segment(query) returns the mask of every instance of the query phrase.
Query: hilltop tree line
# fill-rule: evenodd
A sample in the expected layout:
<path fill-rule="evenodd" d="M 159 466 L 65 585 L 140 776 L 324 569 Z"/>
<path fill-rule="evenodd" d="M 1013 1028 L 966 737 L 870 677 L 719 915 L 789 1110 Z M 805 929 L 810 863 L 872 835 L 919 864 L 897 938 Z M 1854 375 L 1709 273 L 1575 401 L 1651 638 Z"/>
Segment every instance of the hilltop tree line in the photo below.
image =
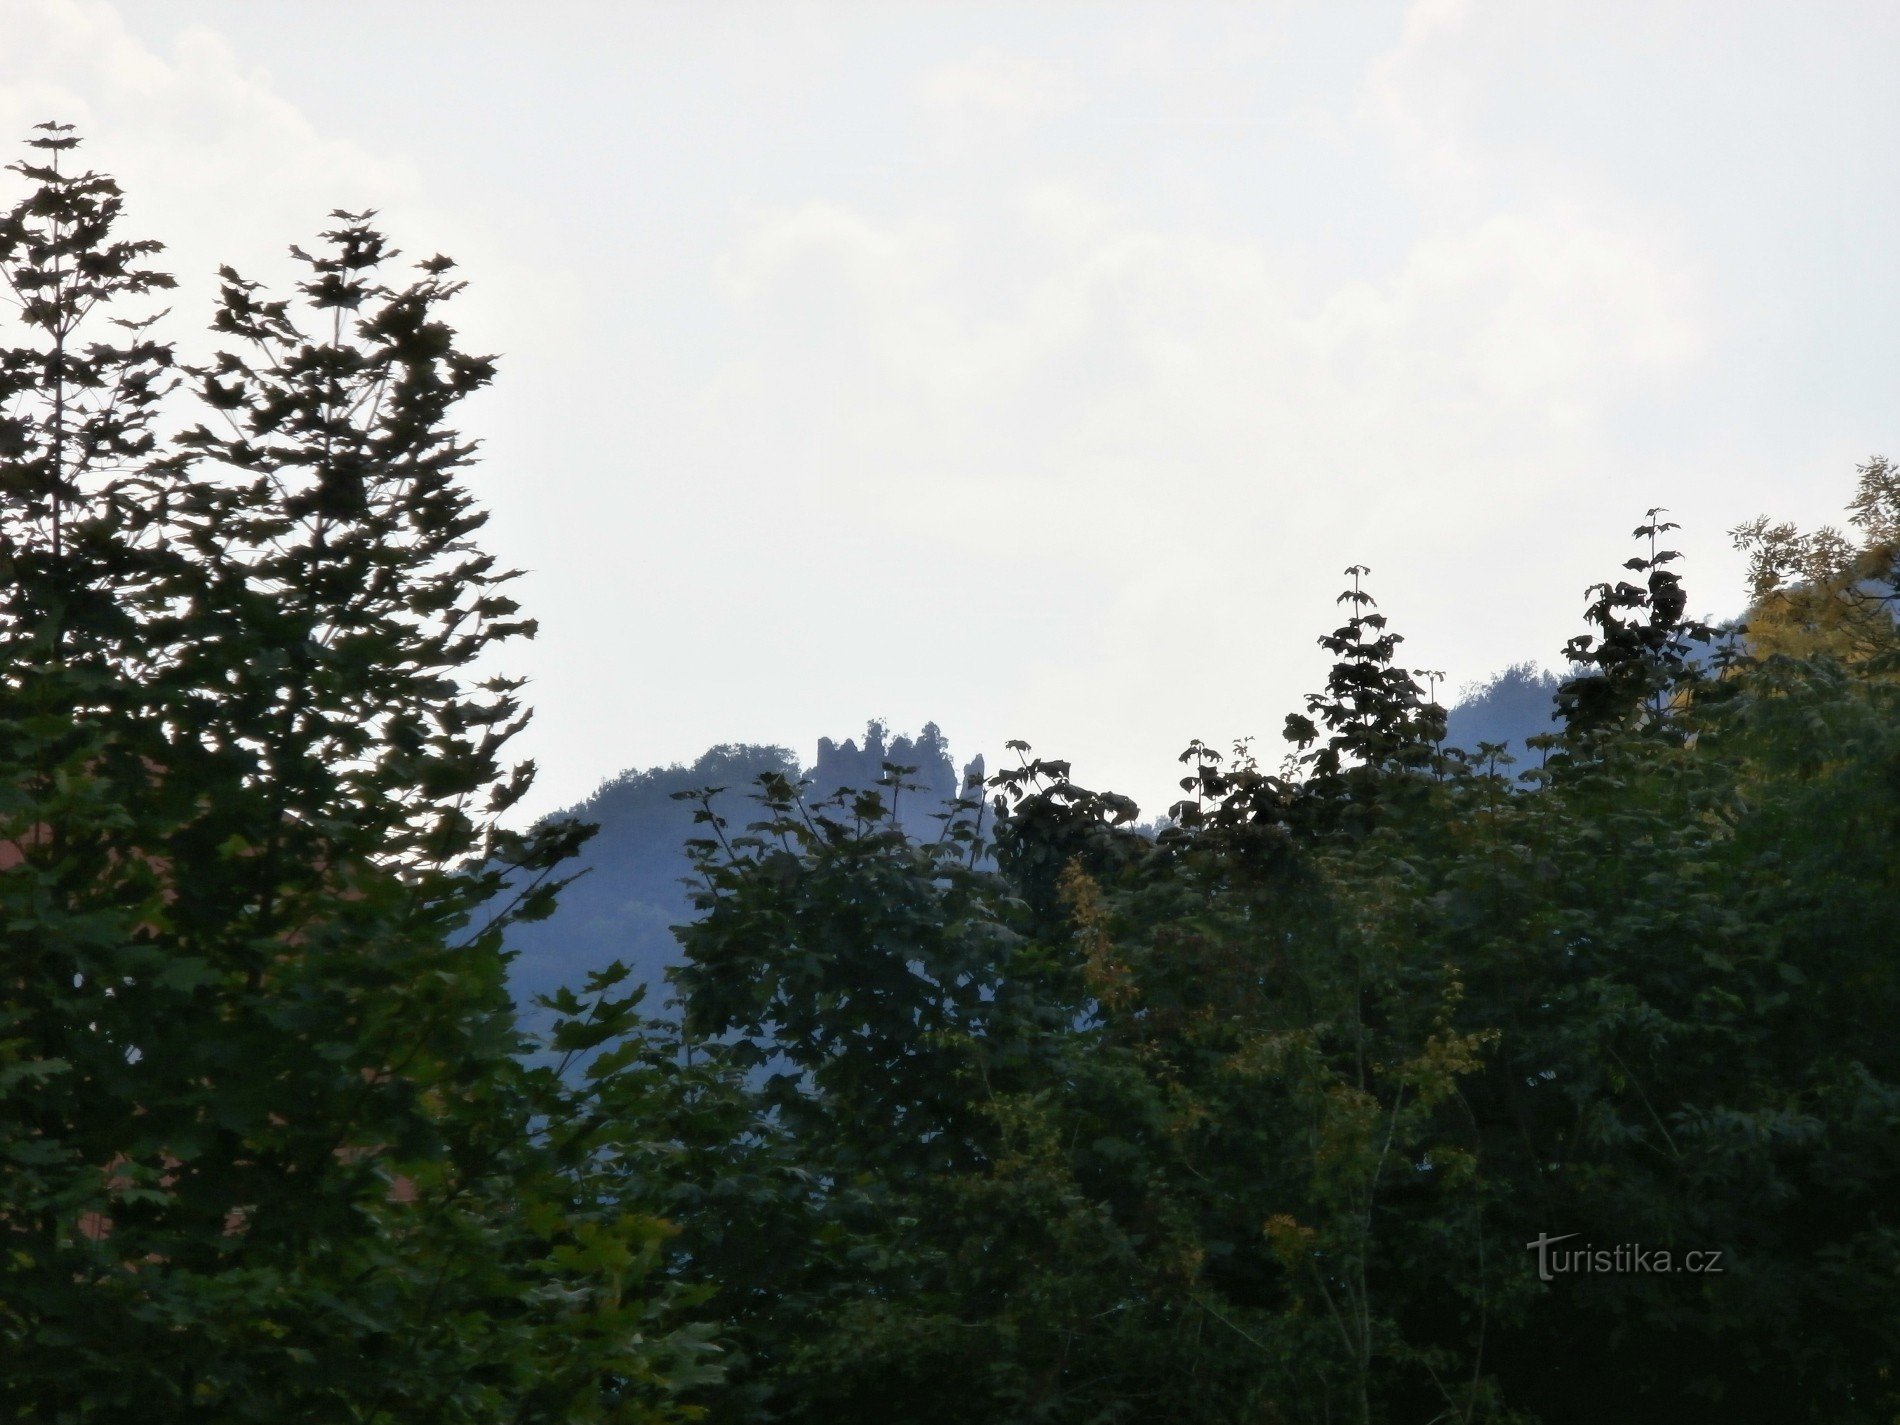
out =
<path fill-rule="evenodd" d="M 958 770 L 940 728 L 929 722 L 915 738 L 891 734 L 887 724 L 873 719 L 860 740 L 819 738 L 815 760 L 807 769 L 789 748 L 759 744 L 719 744 L 691 762 L 627 770 L 606 780 L 587 798 L 553 815 L 596 828 L 563 872 L 569 877 L 553 914 L 544 920 L 514 925 L 508 933 L 510 994 L 523 1006 L 564 985 L 578 984 L 587 972 L 619 960 L 630 969 L 629 983 L 647 986 L 656 1009 L 673 1004 L 667 978 L 683 953 L 673 927 L 692 915 L 692 880 L 685 842 L 692 836 L 692 808 L 673 794 L 717 785 L 742 794 L 768 772 L 807 783 L 808 794 L 877 787 L 888 765 L 911 768 L 897 812 L 902 825 L 915 836 L 936 836 L 944 815 L 972 784 L 987 780 L 981 755 Z M 1468 749 L 1488 741 L 1514 759 L 1523 755 L 1526 737 L 1551 729 L 1560 679 L 1525 662 L 1466 689 L 1447 712 L 1447 743 Z M 1159 818 L 1144 825 L 1151 833 L 1159 829 Z"/>
<path fill-rule="evenodd" d="M 806 770 L 788 748 L 750 744 L 723 744 L 712 747 L 691 763 L 628 771 L 608 780 L 587 798 L 557 815 L 596 828 L 571 864 L 556 914 L 545 920 L 511 927 L 506 944 L 515 953 L 510 972 L 510 989 L 523 1004 L 564 985 L 577 984 L 586 972 L 618 960 L 631 969 L 631 981 L 665 995 L 665 973 L 679 962 L 680 948 L 672 927 L 692 913 L 685 843 L 693 831 L 692 811 L 673 794 L 714 785 L 747 789 L 768 772 L 830 790 L 876 787 L 887 763 L 910 767 L 909 788 L 894 809 L 902 826 L 919 836 L 936 833 L 938 814 L 959 798 L 970 778 L 984 778 L 981 756 L 957 771 L 941 729 L 928 722 L 917 736 L 892 735 L 886 723 L 873 719 L 861 740 L 820 738 L 814 763 Z"/>
<path fill-rule="evenodd" d="M 17 310 L 0 384 L 0 1417 L 27 1420 L 935 1422 L 1890 1422 L 1900 1410 L 1900 976 L 1892 931 L 1900 894 L 1900 473 L 1882 460 L 1862 468 L 1848 532 L 1745 525 L 1754 600 L 1745 629 L 1696 625 L 1654 510 L 1621 572 L 1589 590 L 1552 726 L 1516 759 L 1499 741 L 1460 751 L 1356 567 L 1324 644 L 1334 666 L 1273 749 L 1189 743 L 1165 828 L 1027 747 L 919 828 L 911 764 L 885 758 L 875 786 L 829 788 L 769 766 L 750 787 L 681 789 L 696 914 L 679 927 L 678 1018 L 651 1017 L 622 965 L 545 996 L 532 1033 L 506 993 L 504 935 L 555 905 L 581 829 L 504 829 L 533 772 L 502 757 L 525 717 L 516 683 L 472 671 L 531 628 L 478 539 L 453 406 L 493 377 L 443 319 L 457 285 L 439 256 L 405 270 L 368 214 L 340 214 L 285 297 L 225 269 L 213 322 L 222 354 L 186 365 L 155 327 L 156 244 L 119 238 L 117 185 L 76 165 L 72 134 L 48 126 L 15 169 L 25 193 L 0 221 L 0 267 Z M 1599 1270 L 1581 1248 L 1647 1253 Z"/>

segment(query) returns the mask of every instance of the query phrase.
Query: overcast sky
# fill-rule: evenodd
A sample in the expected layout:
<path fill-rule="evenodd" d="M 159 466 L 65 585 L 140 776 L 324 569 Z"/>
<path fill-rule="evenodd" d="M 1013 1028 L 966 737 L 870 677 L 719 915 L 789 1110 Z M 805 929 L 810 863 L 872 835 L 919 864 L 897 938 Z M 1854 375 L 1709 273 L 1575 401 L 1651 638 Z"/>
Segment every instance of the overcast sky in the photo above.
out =
<path fill-rule="evenodd" d="M 1900 3 L 1432 0 L 1416 3 L 669 3 L 439 0 L 0 0 L 0 138 L 52 117 L 80 125 L 89 161 L 126 183 L 134 228 L 166 241 L 182 278 L 179 332 L 202 325 L 219 261 L 271 278 L 332 207 L 376 207 L 403 248 L 456 255 L 474 285 L 458 306 L 470 346 L 504 353 L 501 380 L 466 412 L 487 456 L 474 481 L 543 636 L 511 661 L 532 679 L 541 810 L 571 802 L 619 769 L 691 758 L 715 741 L 780 742 L 803 753 L 880 715 L 902 732 L 936 719 L 962 755 L 1018 737 L 1160 810 L 1186 739 L 1276 738 L 1285 715 L 1320 680 L 1343 567 L 1362 562 L 1413 666 L 1445 669 L 1453 687 L 1525 658 L 1549 664 L 1579 624 L 1585 585 L 1615 574 L 1646 506 L 1672 509 L 1697 611 L 1734 612 L 1740 572 L 1724 531 L 1753 514 L 1835 520 L 1867 455 L 1898 450 Z"/>

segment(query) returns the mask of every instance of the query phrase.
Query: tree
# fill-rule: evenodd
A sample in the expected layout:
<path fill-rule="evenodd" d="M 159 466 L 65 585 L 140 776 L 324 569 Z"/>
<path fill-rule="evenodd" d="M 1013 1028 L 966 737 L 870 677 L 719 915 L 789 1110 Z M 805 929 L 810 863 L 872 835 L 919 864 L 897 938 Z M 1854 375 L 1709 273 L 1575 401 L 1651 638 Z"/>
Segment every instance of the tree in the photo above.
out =
<path fill-rule="evenodd" d="M 1751 607 L 1747 617 L 1750 646 L 1761 658 L 1781 653 L 1799 657 L 1825 652 L 1850 663 L 1893 654 L 1896 637 L 1895 603 L 1900 596 L 1900 470 L 1883 457 L 1874 457 L 1859 468 L 1857 493 L 1848 508 L 1860 542 L 1831 526 L 1805 534 L 1789 523 L 1773 523 L 1763 515 L 1730 531 L 1735 546 L 1749 554 Z"/>
<path fill-rule="evenodd" d="M 717 1265 L 745 1389 L 719 1397 L 720 1419 L 1075 1421 L 1647 1421 L 1880 1422 L 1899 1409 L 1895 1118 L 1900 987 L 1889 945 L 1896 887 L 1896 688 L 1886 659 L 1716 650 L 1692 623 L 1652 511 L 1636 583 L 1596 585 L 1546 765 L 1513 780 L 1496 746 L 1470 758 L 1439 751 L 1443 724 L 1356 583 L 1327 684 L 1287 726 L 1296 754 L 1275 773 L 1193 743 L 1174 825 L 1153 839 L 1132 832 L 1132 804 L 1074 786 L 1062 761 L 1034 759 L 996 778 L 995 856 L 908 838 L 873 799 L 827 812 L 774 782 L 759 823 L 734 836 L 706 800 L 704 919 L 686 931 L 688 1020 L 754 1073 L 735 1117 L 745 1149 L 696 1147 L 706 1179 L 680 1217 L 684 1252 Z M 1679 1269 L 1542 1276 L 1527 1244 L 1543 1239 L 1671 1253 Z M 1719 1272 L 1682 1272 L 1688 1253 L 1721 1252 Z"/>
<path fill-rule="evenodd" d="M 145 266 L 159 245 L 114 238 L 121 198 L 111 178 L 68 169 L 76 138 L 47 124 L 19 172 L 28 191 L 0 222 L 0 259 L 26 338 L 0 354 L 0 846 L 5 999 L 0 1008 L 0 1345 L 4 1412 L 37 1419 L 162 1418 L 420 1420 L 673 1419 L 680 1387 L 703 1377 L 704 1335 L 679 1319 L 690 1293 L 655 1276 L 666 1227 L 600 1167 L 616 1151 L 597 1120 L 636 1101 L 636 1049 L 624 1049 L 577 1090 L 526 1066 L 503 985 L 502 926 L 548 907 L 575 830 L 511 834 L 497 824 L 533 776 L 498 759 L 524 721 L 514 681 L 469 674 L 490 648 L 532 633 L 474 539 L 484 519 L 456 478 L 474 452 L 445 425 L 456 402 L 492 379 L 493 362 L 461 352 L 440 310 L 458 289 L 438 256 L 405 285 L 386 285 L 392 252 L 366 215 L 339 214 L 293 299 L 272 299 L 227 268 L 215 330 L 233 346 L 203 370 L 183 371 L 146 316 L 114 315 L 171 280 Z M 603 981 L 590 1005 L 565 1000 L 556 1045 L 588 1047 L 637 1026 Z M 194 396 L 208 416 L 173 442 L 155 434 L 159 414 Z"/>
<path fill-rule="evenodd" d="M 1385 673 L 1396 636 L 1340 634 L 1342 666 L 1315 708 L 1341 738 L 1381 754 L 1366 772 L 1333 762 L 1305 787 L 1240 768 L 1209 777 L 1197 832 L 1151 840 L 1132 831 L 1133 803 L 1075 786 L 1066 763 L 1036 759 L 998 775 L 993 866 L 970 807 L 934 842 L 908 837 L 878 796 L 811 805 L 783 778 L 764 778 L 761 818 L 735 835 L 709 794 L 702 801 L 703 919 L 682 930 L 688 964 L 676 977 L 702 1052 L 731 1057 L 753 1073 L 753 1192 L 724 1198 L 709 1189 L 681 1217 L 687 1254 L 716 1259 L 749 1393 L 721 1402 L 728 1418 L 855 1419 L 988 1420 L 1373 1418 L 1395 1363 L 1458 1366 L 1454 1390 L 1475 1401 L 1467 1362 L 1448 1345 L 1427 1356 L 1398 1339 L 1395 1314 L 1455 1276 L 1437 1236 L 1471 1237 L 1456 1140 L 1445 1133 L 1452 1089 L 1489 1041 L 1450 1023 L 1458 986 L 1438 964 L 1421 971 L 1375 923 L 1395 874 L 1353 887 L 1336 859 L 1358 856 L 1377 820 L 1336 814 L 1342 799 L 1382 806 L 1375 777 L 1414 781 L 1435 721 L 1408 676 Z M 1257 853 L 1296 836 L 1309 843 L 1290 855 Z"/>

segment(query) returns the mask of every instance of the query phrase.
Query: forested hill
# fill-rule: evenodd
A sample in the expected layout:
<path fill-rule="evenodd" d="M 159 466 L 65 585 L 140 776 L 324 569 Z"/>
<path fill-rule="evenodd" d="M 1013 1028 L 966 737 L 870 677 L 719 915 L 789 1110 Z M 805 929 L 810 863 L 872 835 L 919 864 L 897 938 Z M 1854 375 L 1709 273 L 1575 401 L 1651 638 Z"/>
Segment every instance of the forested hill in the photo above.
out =
<path fill-rule="evenodd" d="M 1503 749 L 1499 769 L 1513 776 L 1539 764 L 1540 755 L 1525 745 L 1530 736 L 1551 734 L 1561 729 L 1556 696 L 1563 680 L 1584 670 L 1573 666 L 1567 674 L 1549 671 L 1527 661 L 1510 666 L 1485 681 L 1468 685 L 1448 710 L 1446 744 L 1474 754 L 1485 744 Z M 1689 660 L 1708 667 L 1716 656 L 1719 640 L 1712 632 L 1709 636 L 1684 636 L 1683 647 Z M 1733 626 L 1735 620 L 1713 625 L 1724 630 Z"/>
<path fill-rule="evenodd" d="M 790 748 L 752 744 L 723 744 L 711 748 L 691 764 L 628 770 L 608 780 L 588 799 L 556 815 L 596 824 L 599 829 L 579 856 L 580 877 L 560 894 L 559 907 L 549 920 L 512 926 L 507 942 L 518 954 L 510 974 L 518 1004 L 564 985 L 579 985 L 586 972 L 620 959 L 632 968 L 635 979 L 651 986 L 650 1008 L 659 1008 L 667 996 L 663 971 L 678 961 L 678 946 L 670 928 L 690 916 L 684 841 L 696 834 L 693 802 L 675 799 L 678 793 L 717 787 L 728 790 L 721 803 L 735 824 L 743 825 L 749 807 L 743 799 L 765 773 L 806 780 L 808 795 L 821 799 L 842 789 L 876 788 L 886 763 L 917 769 L 906 776 L 897 801 L 899 819 L 913 836 L 926 835 L 938 824 L 932 819 L 972 776 L 983 776 L 983 758 L 976 758 L 959 772 L 938 725 L 928 722 L 916 736 L 892 736 L 884 723 L 871 721 L 861 740 L 820 738 L 814 763 L 805 768 Z"/>
<path fill-rule="evenodd" d="M 1520 768 L 1526 763 L 1526 738 L 1556 730 L 1556 695 L 1561 677 L 1527 662 L 1509 667 L 1485 683 L 1470 686 L 1448 711 L 1446 743 L 1473 753 L 1483 744 L 1501 745 Z"/>
<path fill-rule="evenodd" d="M 814 762 L 806 768 L 790 748 L 753 744 L 718 744 L 690 764 L 628 770 L 608 780 L 586 800 L 556 815 L 593 823 L 600 828 L 580 853 L 581 876 L 561 893 L 558 909 L 548 920 L 516 925 L 509 932 L 509 947 L 518 952 L 510 977 L 517 1003 L 581 981 L 586 973 L 620 959 L 632 968 L 635 979 L 650 986 L 649 1008 L 659 1009 L 670 995 L 663 974 L 680 959 L 672 927 L 691 916 L 684 842 L 695 834 L 692 802 L 674 799 L 679 792 L 722 786 L 728 817 L 743 825 L 745 795 L 766 772 L 807 781 L 809 795 L 821 799 L 842 790 L 876 787 L 886 763 L 915 768 L 898 800 L 899 818 L 913 837 L 934 833 L 936 815 L 985 764 L 979 755 L 959 772 L 940 727 L 930 722 L 915 736 L 892 736 L 886 724 L 872 720 L 861 739 L 819 739 Z M 1501 743 L 1524 766 L 1526 737 L 1551 730 L 1557 676 L 1521 663 L 1468 690 L 1450 711 L 1448 742 L 1472 751 L 1482 743 Z"/>

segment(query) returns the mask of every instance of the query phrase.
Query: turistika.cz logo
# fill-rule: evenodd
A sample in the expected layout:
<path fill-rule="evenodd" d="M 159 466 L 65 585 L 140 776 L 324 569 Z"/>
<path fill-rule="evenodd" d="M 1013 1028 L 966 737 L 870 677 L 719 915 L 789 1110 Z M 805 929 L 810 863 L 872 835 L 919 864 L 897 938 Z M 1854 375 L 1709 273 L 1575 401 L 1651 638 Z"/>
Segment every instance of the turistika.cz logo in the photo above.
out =
<path fill-rule="evenodd" d="M 1552 1236 L 1545 1234 L 1526 1244 L 1526 1249 L 1537 1251 L 1539 1279 L 1548 1282 L 1561 1275 L 1640 1273 L 1663 1274 L 1719 1274 L 1723 1271 L 1721 1250 L 1691 1250 L 1678 1254 L 1669 1249 L 1646 1247 L 1632 1242 L 1603 1248 L 1587 1243 L 1569 1247 L 1557 1246 L 1578 1238 L 1577 1232 Z"/>

